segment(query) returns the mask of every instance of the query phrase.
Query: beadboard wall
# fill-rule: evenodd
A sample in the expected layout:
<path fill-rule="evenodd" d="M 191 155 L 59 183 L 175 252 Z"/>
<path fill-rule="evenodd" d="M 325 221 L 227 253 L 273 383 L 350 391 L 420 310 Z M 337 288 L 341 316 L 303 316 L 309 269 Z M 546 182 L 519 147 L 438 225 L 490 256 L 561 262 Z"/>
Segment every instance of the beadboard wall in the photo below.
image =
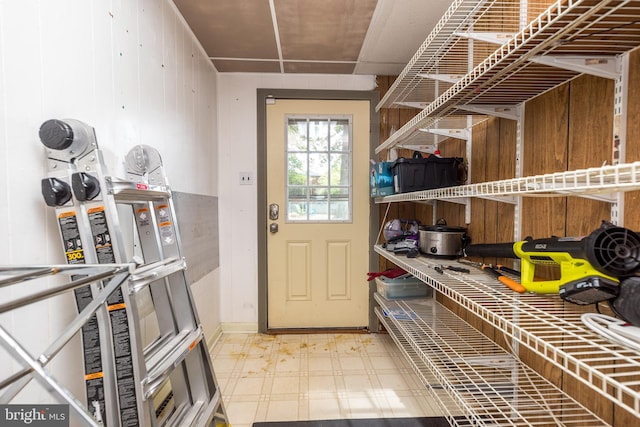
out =
<path fill-rule="evenodd" d="M 62 0 L 13 0 L 0 2 L 0 215 L 0 265 L 64 264 L 64 256 L 53 210 L 45 205 L 40 192 L 40 181 L 47 173 L 44 149 L 38 138 L 38 129 L 45 120 L 53 118 L 74 118 L 93 126 L 111 176 L 124 176 L 122 162 L 127 152 L 138 143 L 153 146 L 162 155 L 172 189 L 217 197 L 216 71 L 171 2 L 167 0 L 138 1 Z M 28 351 L 35 355 L 41 353 L 75 313 L 72 295 L 66 294 L 0 315 L 0 325 L 19 338 Z M 77 337 L 49 364 L 52 374 L 76 395 L 83 396 L 82 351 Z M 214 332 L 220 321 L 218 298 L 218 269 L 192 285 L 207 334 Z M 12 403 L 32 403 L 51 402 L 52 398 L 33 381 Z M 0 379 L 19 369 L 12 357 L 0 348 Z M 0 288 L 0 299 L 22 295 L 22 288 Z M 30 288 L 47 287 L 63 278 L 29 282 Z"/>

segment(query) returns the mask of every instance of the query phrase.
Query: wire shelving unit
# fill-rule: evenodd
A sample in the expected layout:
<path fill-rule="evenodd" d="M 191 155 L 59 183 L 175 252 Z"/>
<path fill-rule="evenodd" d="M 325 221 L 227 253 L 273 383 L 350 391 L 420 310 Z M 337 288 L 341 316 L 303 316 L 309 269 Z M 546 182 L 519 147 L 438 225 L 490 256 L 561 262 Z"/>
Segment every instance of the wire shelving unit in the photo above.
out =
<path fill-rule="evenodd" d="M 450 261 L 398 256 L 377 245 L 375 251 L 495 329 L 512 348 L 505 350 L 436 303 L 424 304 L 418 300 L 388 301 L 376 294 L 376 314 L 443 409 L 451 409 L 449 420 L 452 425 L 605 425 L 607 424 L 518 359 L 523 348 L 640 420 L 640 354 L 602 338 L 580 322 L 581 312 L 555 295 L 517 294 L 482 272 L 467 274 L 452 272 L 437 273 L 433 267 Z M 477 1 L 454 0 L 452 5 L 375 108 L 420 108 L 416 115 L 375 149 L 376 154 L 395 147 L 419 150 L 428 146 L 433 135 L 446 135 L 445 131 L 460 130 L 459 139 L 466 139 L 464 131 L 491 115 L 520 121 L 523 103 L 586 72 L 619 81 L 624 73 L 623 57 L 640 46 L 640 0 Z M 375 203 L 440 200 L 464 203 L 473 197 L 518 204 L 522 197 L 586 197 L 617 204 L 623 192 L 640 190 L 640 161 L 585 169 L 428 190 L 376 198 Z"/>
<path fill-rule="evenodd" d="M 436 302 L 429 303 L 425 300 L 402 300 L 390 301 L 377 294 L 375 298 L 380 307 L 376 310 L 376 314 L 435 397 L 436 402 L 447 413 L 450 424 L 458 426 L 569 425 L 592 426 L 602 426 L 606 423 L 512 355 L 488 339 L 447 309 Z"/>
<path fill-rule="evenodd" d="M 509 197 L 517 196 L 532 197 L 548 197 L 573 195 L 597 198 L 605 201 L 612 202 L 616 199 L 613 193 L 636 190 L 640 189 L 640 161 L 615 165 L 546 174 L 488 182 L 471 184 L 405 193 L 400 193 L 374 199 L 376 203 L 398 202 L 405 201 L 418 201 L 456 199 L 467 197 L 492 198 L 505 198 L 504 201 L 510 202 Z"/>
<path fill-rule="evenodd" d="M 436 273 L 435 266 L 448 263 L 441 260 L 422 257 L 410 258 L 387 251 L 380 246 L 376 246 L 375 251 L 429 285 L 502 333 L 506 338 L 524 347 L 595 391 L 618 406 L 640 418 L 640 353 L 609 341 L 594 333 L 580 321 L 581 312 L 571 305 L 562 301 L 558 295 L 517 294 L 479 270 L 469 274 L 446 271 L 442 274 Z M 424 338 L 418 333 L 404 336 L 416 350 L 424 346 Z M 402 309 L 418 313 L 411 302 L 393 302 Z M 422 323 L 421 316 L 411 314 L 403 316 L 412 325 Z M 485 346 L 493 344 L 487 337 Z"/>
<path fill-rule="evenodd" d="M 516 106 L 581 74 L 580 69 L 575 66 L 568 68 L 559 65 L 555 58 L 573 60 L 584 69 L 609 66 L 615 76 L 618 57 L 640 46 L 640 2 L 632 0 L 559 0 L 531 20 L 528 12 L 524 18 L 527 24 L 496 49 L 487 55 L 475 53 L 466 59 L 474 66 L 442 92 L 434 93 L 431 98 L 425 91 L 416 89 L 412 93 L 421 98 L 422 104 L 414 106 L 424 107 L 416 116 L 376 148 L 376 153 L 398 146 L 407 147 L 425 145 L 425 130 L 443 126 L 438 124 L 450 116 L 469 114 L 469 107 L 499 106 Z M 408 88 L 420 88 L 416 81 L 423 80 L 428 73 L 421 72 L 422 65 L 415 65 L 434 61 L 439 64 L 447 62 L 447 56 L 437 56 L 440 48 L 424 48 L 424 43 L 401 74 L 379 105 L 389 106 L 389 99 L 399 97 L 393 103 L 405 107 Z M 457 22 L 455 12 L 451 17 L 443 17 L 444 23 L 433 31 L 451 31 L 452 22 Z M 463 22 L 471 27 L 478 26 L 481 20 L 472 14 Z M 451 40 L 460 33 L 453 31 L 450 38 L 442 42 L 446 45 L 456 44 Z M 489 19 L 486 26 L 502 25 Z M 475 65 L 477 55 L 484 59 Z M 465 8 L 461 7 L 457 10 L 462 15 Z M 443 36 L 431 37 L 437 41 Z M 480 2 L 484 5 L 495 2 Z"/>

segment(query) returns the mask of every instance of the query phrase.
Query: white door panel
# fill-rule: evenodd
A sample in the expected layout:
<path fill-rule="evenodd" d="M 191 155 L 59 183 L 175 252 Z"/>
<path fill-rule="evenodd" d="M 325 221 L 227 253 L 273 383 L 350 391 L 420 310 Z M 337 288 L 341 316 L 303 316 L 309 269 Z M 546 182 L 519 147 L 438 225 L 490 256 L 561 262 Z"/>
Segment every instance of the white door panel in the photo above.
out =
<path fill-rule="evenodd" d="M 370 101 L 290 100 L 277 100 L 267 108 L 267 203 L 278 205 L 278 220 L 269 219 L 269 224 L 277 227 L 277 232 L 269 233 L 267 245 L 268 258 L 268 329 L 289 328 L 367 327 L 368 323 L 369 292 L 366 277 L 369 260 L 368 236 L 369 228 L 369 193 L 368 170 Z M 323 144 L 319 136 L 325 131 L 325 126 L 336 143 Z M 343 125 L 349 122 L 349 143 L 344 140 L 347 134 Z M 337 172 L 333 167 L 336 163 L 342 165 Z M 306 131 L 299 130 L 306 125 Z"/>

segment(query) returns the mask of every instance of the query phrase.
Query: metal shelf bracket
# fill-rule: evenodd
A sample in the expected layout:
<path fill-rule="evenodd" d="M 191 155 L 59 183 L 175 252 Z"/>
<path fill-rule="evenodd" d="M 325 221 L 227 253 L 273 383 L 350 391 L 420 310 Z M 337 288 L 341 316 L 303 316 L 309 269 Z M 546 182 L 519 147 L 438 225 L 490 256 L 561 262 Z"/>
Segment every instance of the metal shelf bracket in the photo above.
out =
<path fill-rule="evenodd" d="M 592 56 L 580 55 L 576 56 L 558 55 L 541 55 L 530 57 L 530 61 L 536 63 L 592 75 L 610 79 L 616 79 L 620 77 L 621 73 L 621 63 L 618 56 Z"/>
<path fill-rule="evenodd" d="M 468 104 L 464 105 L 458 105 L 456 108 L 479 114 L 508 119 L 511 120 L 520 120 L 522 113 L 522 104 L 514 105 L 500 105 L 478 104 Z"/>
<path fill-rule="evenodd" d="M 478 41 L 482 41 L 490 43 L 495 44 L 501 45 L 513 38 L 513 33 L 487 32 L 456 32 L 455 35 L 461 38 L 465 38 Z"/>

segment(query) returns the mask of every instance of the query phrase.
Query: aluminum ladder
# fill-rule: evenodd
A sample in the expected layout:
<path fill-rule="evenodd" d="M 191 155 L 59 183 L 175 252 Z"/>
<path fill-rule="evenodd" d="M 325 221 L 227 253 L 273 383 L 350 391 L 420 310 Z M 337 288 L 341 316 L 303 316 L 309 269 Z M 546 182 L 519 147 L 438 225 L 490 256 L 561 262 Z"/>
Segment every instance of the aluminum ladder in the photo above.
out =
<path fill-rule="evenodd" d="M 86 411 L 79 416 L 89 425 L 126 426 L 196 426 L 229 425 L 206 343 L 186 276 L 175 209 L 160 155 L 150 146 L 136 146 L 126 155 L 126 180 L 109 176 L 92 127 L 75 119 L 47 120 L 40 128 L 40 139 L 46 148 L 49 175 L 42 182 L 42 193 L 47 204 L 55 209 L 67 263 L 78 268 L 91 265 L 128 266 L 130 274 L 121 286 L 117 286 L 105 297 L 105 284 L 98 281 L 73 287 L 78 311 L 83 314 L 87 306 L 95 308 L 82 328 L 85 371 Z M 6 395 L 0 402 L 13 395 L 26 380 L 26 374 Z M 81 412 L 70 397 L 56 393 L 77 412 Z M 76 282 L 87 282 L 86 275 L 76 274 L 71 278 Z M 52 384 L 36 369 L 36 377 L 42 382 Z M 30 361 L 25 371 L 35 372 Z M 126 226 L 135 222 L 128 234 Z M 104 304 L 95 304 L 95 300 L 104 300 Z"/>

